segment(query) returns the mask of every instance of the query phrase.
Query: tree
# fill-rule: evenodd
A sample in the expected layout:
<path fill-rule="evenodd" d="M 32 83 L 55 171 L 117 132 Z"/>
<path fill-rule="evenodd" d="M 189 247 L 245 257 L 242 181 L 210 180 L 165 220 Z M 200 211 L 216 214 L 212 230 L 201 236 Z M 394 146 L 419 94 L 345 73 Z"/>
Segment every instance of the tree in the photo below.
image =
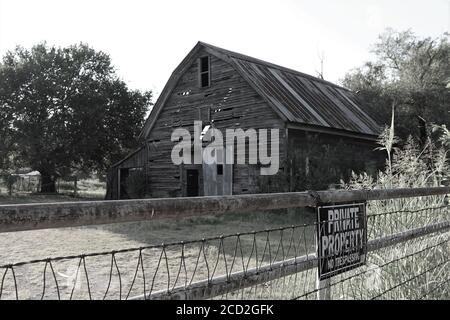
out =
<path fill-rule="evenodd" d="M 36 45 L 30 50 L 19 47 L 5 55 L 0 66 L 0 111 L 6 120 L 7 126 L 2 125 L 3 131 L 7 131 L 10 143 L 5 148 L 10 152 L 16 147 L 14 155 L 18 164 L 30 166 L 34 170 L 38 170 L 42 176 L 42 192 L 56 192 L 55 181 L 57 177 L 66 176 L 78 171 L 83 172 L 102 171 L 137 146 L 136 138 L 143 124 L 145 114 L 151 104 L 151 92 L 132 91 L 116 74 L 109 56 L 84 44 L 75 45 L 64 48 L 48 47 L 45 43 Z"/>
<path fill-rule="evenodd" d="M 11 165 L 10 161 L 11 157 L 11 154 L 13 150 L 12 133 L 12 125 L 13 113 L 11 109 L 8 105 L 2 106 L 1 104 L 0 109 L 0 175 L 6 171 Z M 0 63 L 0 74 L 3 66 Z"/>
<path fill-rule="evenodd" d="M 426 141 L 428 123 L 433 123 L 450 125 L 449 105 L 450 101 L 450 91 L 447 87 L 450 73 L 450 44 L 446 35 L 435 39 L 428 37 L 421 40 L 410 31 L 399 32 L 389 29 L 379 37 L 379 41 L 374 46 L 375 61 L 367 62 L 361 67 L 354 70 L 347 74 L 343 81 L 343 85 L 358 93 L 363 105 L 381 124 L 389 124 L 391 113 L 391 105 L 395 106 L 397 134 L 404 139 L 410 134 Z"/>

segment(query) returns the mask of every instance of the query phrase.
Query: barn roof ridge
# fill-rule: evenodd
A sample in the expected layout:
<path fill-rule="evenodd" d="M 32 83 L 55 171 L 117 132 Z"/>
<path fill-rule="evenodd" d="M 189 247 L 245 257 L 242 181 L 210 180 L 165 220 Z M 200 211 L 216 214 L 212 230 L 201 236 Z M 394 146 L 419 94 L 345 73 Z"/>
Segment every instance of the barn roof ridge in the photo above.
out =
<path fill-rule="evenodd" d="M 314 81 L 318 81 L 323 83 L 329 85 L 351 92 L 348 88 L 344 87 L 332 82 L 300 71 L 267 61 L 247 55 L 226 49 L 201 41 L 198 41 L 198 44 L 205 46 L 217 51 L 221 52 L 227 56 L 236 58 L 240 60 L 243 60 L 254 63 L 267 66 L 285 71 Z"/>
<path fill-rule="evenodd" d="M 381 128 L 367 112 L 361 108 L 355 93 L 348 89 L 322 79 L 288 68 L 228 50 L 203 42 L 199 41 L 196 47 L 204 47 L 207 51 L 232 64 L 235 68 L 278 114 L 284 121 L 322 126 L 328 128 L 341 129 L 375 137 L 381 132 Z"/>
<path fill-rule="evenodd" d="M 232 65 L 233 67 L 274 110 L 285 122 L 297 123 L 323 127 L 332 129 L 343 130 L 366 136 L 376 137 L 380 133 L 381 128 L 372 117 L 363 110 L 354 92 L 348 89 L 323 79 L 265 61 L 215 46 L 199 40 L 172 73 L 169 79 L 146 120 L 139 138 L 147 137 L 166 102 L 166 101 L 176 86 L 180 78 L 190 66 L 202 49 Z"/>

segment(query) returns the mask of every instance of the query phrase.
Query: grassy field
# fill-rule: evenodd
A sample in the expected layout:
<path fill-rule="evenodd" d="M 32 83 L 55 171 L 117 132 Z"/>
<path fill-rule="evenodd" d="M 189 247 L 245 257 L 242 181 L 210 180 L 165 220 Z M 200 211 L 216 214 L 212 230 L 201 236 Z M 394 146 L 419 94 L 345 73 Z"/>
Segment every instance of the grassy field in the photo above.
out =
<path fill-rule="evenodd" d="M 78 200 L 103 200 L 106 193 L 106 183 L 100 181 L 96 178 L 79 179 L 77 182 L 76 195 L 75 192 L 75 186 L 74 181 L 67 181 L 60 179 L 57 180 L 56 185 L 56 189 L 58 190 L 58 194 L 43 194 L 32 192 L 19 191 L 13 186 L 13 192 L 11 196 L 9 196 L 7 187 L 4 184 L 2 180 L 0 180 L 0 204 L 28 203 L 49 202 L 80 201 Z M 36 192 L 35 188 L 32 189 Z"/>
<path fill-rule="evenodd" d="M 95 178 L 90 178 L 86 179 L 82 179 L 77 182 L 77 196 L 84 198 L 94 198 L 101 199 L 105 197 L 106 191 L 106 183 L 102 182 Z M 74 194 L 74 181 L 67 181 L 61 180 L 57 182 L 57 188 L 59 193 L 70 194 Z"/>
<path fill-rule="evenodd" d="M 5 204 L 18 204 L 35 203 L 39 203 L 62 202 L 73 201 L 104 200 L 101 196 L 97 197 L 94 195 L 75 197 L 71 195 L 66 195 L 62 194 L 60 195 L 38 194 L 20 193 L 16 193 L 11 196 L 4 194 L 0 194 L 0 205 Z"/>

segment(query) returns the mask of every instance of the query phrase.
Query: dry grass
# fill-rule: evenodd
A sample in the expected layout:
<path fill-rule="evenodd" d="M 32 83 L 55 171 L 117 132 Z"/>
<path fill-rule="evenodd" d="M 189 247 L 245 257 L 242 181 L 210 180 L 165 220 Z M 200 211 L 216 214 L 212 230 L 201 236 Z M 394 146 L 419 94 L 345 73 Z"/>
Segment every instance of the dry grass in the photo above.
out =
<path fill-rule="evenodd" d="M 313 212 L 299 211 L 267 212 L 188 218 L 174 220 L 170 219 L 145 222 L 129 223 L 76 228 L 54 229 L 9 233 L 0 234 L 0 260 L 2 265 L 9 263 L 52 257 L 83 254 L 159 244 L 198 239 L 216 236 L 282 227 L 313 222 L 315 216 Z M 17 267 L 16 271 L 21 298 L 38 299 L 42 293 L 43 273 L 45 263 Z M 111 255 L 86 258 L 87 267 L 93 296 L 97 299 L 101 298 L 106 289 L 109 277 Z M 195 269 L 194 281 L 205 279 L 209 274 L 202 254 L 198 263 L 199 268 L 195 271 L 199 250 L 199 243 L 185 246 L 185 253 L 187 274 L 182 274 L 176 284 L 180 285 L 190 281 Z M 179 246 L 166 249 L 167 263 L 172 278 L 167 278 L 166 268 L 159 271 L 155 279 L 154 290 L 166 288 L 168 283 L 173 285 L 180 264 L 181 251 Z M 64 298 L 69 297 L 79 259 L 57 261 L 54 266 L 60 288 Z M 117 260 L 121 273 L 123 290 L 127 292 L 131 284 L 138 259 L 138 252 L 117 254 Z M 148 289 L 161 255 L 161 249 L 144 250 L 144 261 Z M 241 238 L 244 258 L 249 260 L 250 268 L 257 262 L 251 256 L 252 236 Z M 85 277 L 80 273 L 77 283 L 74 298 L 87 298 L 87 289 Z M 219 245 L 218 241 L 211 241 L 206 249 L 206 258 L 210 263 L 216 259 Z M 224 241 L 227 263 L 232 264 L 235 241 Z M 47 297 L 56 298 L 55 286 L 49 270 L 47 270 Z M 142 295 L 143 281 L 140 273 L 129 296 Z M 118 279 L 116 274 L 111 285 L 109 297 L 117 299 L 119 292 Z M 11 274 L 6 279 L 5 292 L 9 292 L 5 297 L 14 298 Z M 256 241 L 260 256 L 263 251 L 266 239 L 263 233 Z M 216 275 L 225 273 L 225 267 L 223 261 L 217 266 Z M 275 232 L 271 237 L 272 245 L 277 245 L 280 236 Z M 313 243 L 313 229 L 309 229 L 307 237 Z M 45 201 L 50 200 L 50 196 L 38 199 Z M 243 268 L 236 264 L 235 271 L 239 271 Z M 68 199 L 63 196 L 59 200 L 63 201 Z M 26 197 L 20 200 L 26 201 Z"/>
<path fill-rule="evenodd" d="M 98 198 L 103 199 L 106 193 L 106 183 L 94 178 L 89 178 L 85 179 L 77 180 L 77 196 L 84 198 Z M 57 183 L 57 187 L 60 193 L 67 194 L 74 194 L 74 181 L 67 181 L 61 180 Z"/>
<path fill-rule="evenodd" d="M 102 182 L 95 178 L 89 178 L 87 179 L 82 179 L 77 182 L 77 192 L 76 197 L 74 191 L 74 181 L 69 181 L 59 180 L 56 184 L 57 190 L 59 190 L 59 194 L 43 194 L 27 192 L 18 192 L 13 189 L 12 197 L 8 195 L 8 190 L 0 179 L 0 204 L 30 203 L 49 202 L 77 201 L 80 200 L 103 200 L 106 193 L 106 183 Z"/>
<path fill-rule="evenodd" d="M 100 200 L 103 198 L 97 198 L 93 196 L 89 197 L 74 197 L 70 195 L 60 195 L 36 194 L 23 193 L 19 194 L 14 194 L 10 196 L 4 194 L 0 194 L 0 205 L 5 204 L 15 204 L 38 203 L 43 203 L 60 202 L 77 201 L 96 200 Z"/>

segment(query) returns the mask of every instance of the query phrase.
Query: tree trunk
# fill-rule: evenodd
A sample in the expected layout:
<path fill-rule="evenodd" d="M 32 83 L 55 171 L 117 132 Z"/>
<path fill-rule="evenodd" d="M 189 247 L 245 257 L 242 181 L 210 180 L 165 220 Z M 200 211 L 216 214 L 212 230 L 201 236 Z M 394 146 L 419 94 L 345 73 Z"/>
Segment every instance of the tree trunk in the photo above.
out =
<path fill-rule="evenodd" d="M 54 176 L 47 174 L 41 173 L 41 193 L 56 193 L 56 186 Z"/>

